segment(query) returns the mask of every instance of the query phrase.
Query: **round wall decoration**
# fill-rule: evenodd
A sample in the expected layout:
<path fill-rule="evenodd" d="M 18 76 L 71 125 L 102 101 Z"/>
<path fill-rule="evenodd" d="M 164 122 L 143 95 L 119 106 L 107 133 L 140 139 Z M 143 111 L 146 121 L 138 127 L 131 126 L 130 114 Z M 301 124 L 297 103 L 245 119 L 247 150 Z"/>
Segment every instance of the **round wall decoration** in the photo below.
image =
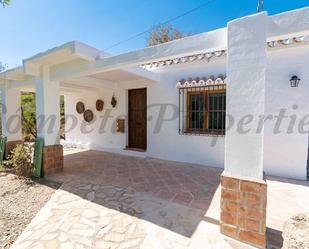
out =
<path fill-rule="evenodd" d="M 81 114 L 84 113 L 85 109 L 84 103 L 82 102 L 78 102 L 76 105 L 76 109 L 77 113 Z"/>
<path fill-rule="evenodd" d="M 98 111 L 102 111 L 104 107 L 104 101 L 100 99 L 99 98 L 96 102 L 96 110 Z"/>
<path fill-rule="evenodd" d="M 89 123 L 90 122 L 93 120 L 94 116 L 93 112 L 92 111 L 88 109 L 88 110 L 85 111 L 83 117 L 84 115 L 84 120 Z"/>

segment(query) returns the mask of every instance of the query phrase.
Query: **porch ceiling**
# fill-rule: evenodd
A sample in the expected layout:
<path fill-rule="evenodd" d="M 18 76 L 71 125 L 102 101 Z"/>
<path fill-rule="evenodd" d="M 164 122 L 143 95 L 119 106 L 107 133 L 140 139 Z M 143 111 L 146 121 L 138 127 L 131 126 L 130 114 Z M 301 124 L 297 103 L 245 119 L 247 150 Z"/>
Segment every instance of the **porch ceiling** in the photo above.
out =
<path fill-rule="evenodd" d="M 157 81 L 155 74 L 140 68 L 135 67 L 128 69 L 117 69 L 109 71 L 98 73 L 88 75 L 79 77 L 71 78 L 61 81 L 61 89 L 64 91 L 71 91 L 87 90 L 91 91 L 104 88 L 110 88 L 115 90 L 118 86 L 119 83 L 131 83 L 138 82 L 149 83 L 153 83 Z"/>
<path fill-rule="evenodd" d="M 94 74 L 89 77 L 91 77 L 104 80 L 118 82 L 132 81 L 143 80 L 147 80 L 147 78 L 133 73 L 121 70 L 114 70 L 110 71 L 101 73 Z"/>
<path fill-rule="evenodd" d="M 118 86 L 118 83 L 135 82 L 139 82 L 152 83 L 156 82 L 153 74 L 149 75 L 144 69 L 138 70 L 140 69 L 132 68 L 134 69 L 122 70 L 119 69 L 91 75 L 79 77 L 71 78 L 65 80 L 60 82 L 60 89 L 63 94 L 71 92 L 90 91 L 97 91 L 98 89 L 107 88 L 111 89 L 116 90 Z M 35 87 L 33 82 L 30 84 L 16 83 L 11 85 L 15 88 L 25 92 L 35 92 Z M 11 72 L 9 70 L 6 74 L 10 73 L 10 77 L 20 77 L 19 72 L 15 70 Z"/>

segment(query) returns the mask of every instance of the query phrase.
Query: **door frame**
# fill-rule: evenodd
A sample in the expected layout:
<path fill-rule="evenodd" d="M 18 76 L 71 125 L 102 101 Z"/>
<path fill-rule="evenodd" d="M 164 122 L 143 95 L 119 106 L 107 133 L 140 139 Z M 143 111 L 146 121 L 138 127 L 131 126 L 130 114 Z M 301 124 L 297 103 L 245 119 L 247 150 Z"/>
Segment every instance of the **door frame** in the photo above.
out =
<path fill-rule="evenodd" d="M 139 88 L 134 88 L 128 89 L 127 94 L 127 104 L 128 122 L 128 129 L 127 140 L 127 144 L 126 149 L 138 151 L 144 152 L 147 150 L 148 140 L 148 132 L 147 112 L 147 101 L 148 101 L 147 87 L 141 87 Z M 144 126 L 145 130 L 145 148 L 137 148 L 131 147 L 130 134 L 129 134 L 131 129 L 130 128 L 130 111 L 131 113 L 130 106 L 130 91 L 134 91 L 135 90 L 145 90 L 145 128 Z"/>

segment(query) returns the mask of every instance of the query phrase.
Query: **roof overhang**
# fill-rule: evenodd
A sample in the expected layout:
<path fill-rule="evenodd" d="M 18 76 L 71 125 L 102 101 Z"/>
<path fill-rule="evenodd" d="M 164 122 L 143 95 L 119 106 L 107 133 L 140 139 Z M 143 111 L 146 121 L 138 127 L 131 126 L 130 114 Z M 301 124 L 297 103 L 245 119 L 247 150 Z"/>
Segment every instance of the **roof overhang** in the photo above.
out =
<path fill-rule="evenodd" d="M 0 74 L 0 79 L 3 80 L 20 81 L 24 80 L 24 76 L 25 78 L 23 67 L 19 66 L 21 67 L 13 68 L 15 69 L 10 69 Z"/>
<path fill-rule="evenodd" d="M 31 75 L 40 75 L 40 66 L 44 65 L 45 66 L 51 66 L 71 61 L 76 59 L 80 59 L 88 61 L 93 61 L 108 55 L 104 54 L 99 50 L 80 42 L 76 41 L 72 41 L 64 44 L 58 47 L 53 48 L 42 53 L 40 53 L 29 58 L 24 60 L 23 61 L 24 73 Z"/>
<path fill-rule="evenodd" d="M 199 53 L 213 52 L 226 49 L 227 45 L 227 29 L 225 28 L 220 29 L 200 34 L 187 37 L 177 40 L 151 47 L 113 56 L 104 57 L 94 61 L 93 63 L 83 64 L 67 63 L 65 67 L 69 70 L 54 70 L 51 76 L 52 80 L 59 81 L 63 80 L 69 77 L 79 77 L 115 70 L 127 70 L 134 67 L 138 68 L 143 64 L 152 62 L 158 60 L 164 60 L 174 58 L 176 55 L 181 57 Z M 147 74 L 147 70 L 139 69 L 142 74 Z"/>
<path fill-rule="evenodd" d="M 77 89 L 87 88 L 92 89 L 96 89 L 98 90 L 104 88 L 108 88 L 114 90 L 118 88 L 119 84 L 124 84 L 128 83 L 130 84 L 134 83 L 151 84 L 159 81 L 158 75 L 138 67 L 133 67 L 135 68 L 113 70 L 105 72 L 84 76 L 73 78 L 69 78 L 65 80 L 61 81 L 61 86 L 69 88 L 77 87 Z"/>

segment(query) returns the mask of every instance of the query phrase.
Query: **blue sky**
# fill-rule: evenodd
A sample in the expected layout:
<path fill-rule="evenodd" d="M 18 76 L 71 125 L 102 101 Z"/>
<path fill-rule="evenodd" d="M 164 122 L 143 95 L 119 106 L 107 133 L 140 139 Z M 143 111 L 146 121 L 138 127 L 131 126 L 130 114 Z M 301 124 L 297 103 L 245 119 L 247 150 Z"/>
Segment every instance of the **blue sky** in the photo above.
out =
<path fill-rule="evenodd" d="M 12 4 L 4 9 L 0 8 L 1 34 L 0 61 L 6 63 L 11 67 L 21 64 L 22 59 L 72 40 L 78 40 L 103 50 L 118 42 L 150 28 L 154 25 L 179 15 L 208 1 L 206 0 L 158 0 L 154 1 L 146 0 L 94 0 L 90 1 L 74 0 L 12 0 Z M 213 0 L 210 4 L 196 11 L 173 22 L 176 27 L 185 32 L 198 33 L 207 31 L 225 26 L 228 21 L 245 15 L 251 14 L 256 11 L 257 0 Z M 265 8 L 270 15 L 294 9 L 308 6 L 308 0 L 265 0 Z M 147 34 L 109 50 L 108 52 L 116 54 L 145 47 Z"/>

